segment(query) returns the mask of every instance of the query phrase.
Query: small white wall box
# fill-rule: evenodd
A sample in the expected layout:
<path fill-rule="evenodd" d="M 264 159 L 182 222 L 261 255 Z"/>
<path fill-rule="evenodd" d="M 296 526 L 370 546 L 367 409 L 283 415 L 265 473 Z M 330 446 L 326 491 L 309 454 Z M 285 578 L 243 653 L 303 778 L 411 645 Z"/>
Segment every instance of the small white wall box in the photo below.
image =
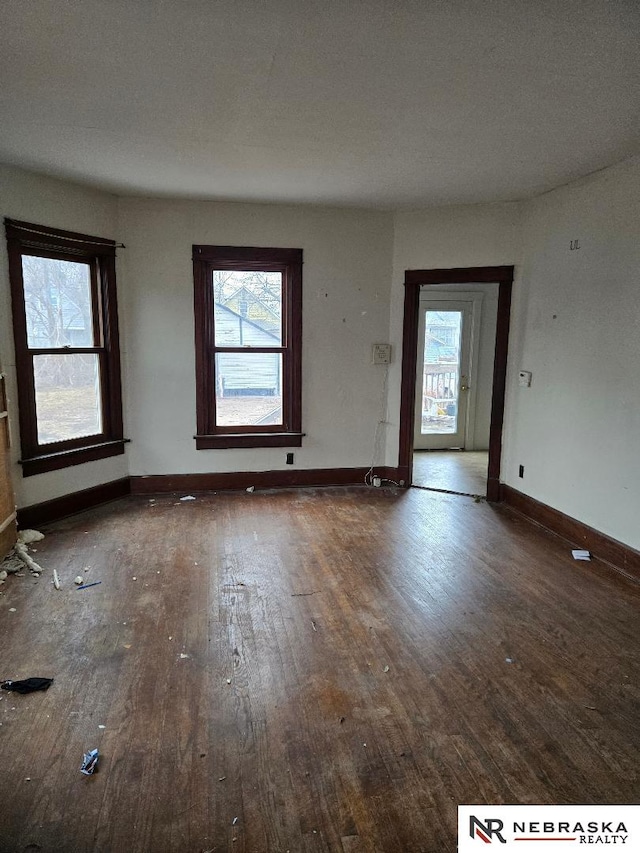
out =
<path fill-rule="evenodd" d="M 389 364 L 391 360 L 391 344 L 373 344 L 372 361 L 373 364 Z"/>
<path fill-rule="evenodd" d="M 518 378 L 518 382 L 519 386 L 526 387 L 530 387 L 532 379 L 532 373 L 529 371 L 519 371 Z"/>

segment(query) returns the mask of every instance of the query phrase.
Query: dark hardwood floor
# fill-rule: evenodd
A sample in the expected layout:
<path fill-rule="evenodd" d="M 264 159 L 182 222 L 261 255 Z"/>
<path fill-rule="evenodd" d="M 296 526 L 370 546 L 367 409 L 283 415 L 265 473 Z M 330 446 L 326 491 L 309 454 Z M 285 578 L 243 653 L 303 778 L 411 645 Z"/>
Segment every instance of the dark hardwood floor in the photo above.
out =
<path fill-rule="evenodd" d="M 34 556 L 46 570 L 40 579 L 10 577 L 1 590 L 2 678 L 55 677 L 49 692 L 22 696 L 1 691 L 1 741 L 0 850 L 147 853 L 217 851 L 441 853 L 456 850 L 456 808 L 459 803 L 633 803 L 640 799 L 640 588 L 601 563 L 573 562 L 569 544 L 500 509 L 466 498 L 419 491 L 336 489 L 198 495 L 196 501 L 181 503 L 171 496 L 129 498 L 49 527 Z M 83 751 L 100 748 L 99 771 L 91 778 L 79 773 Z M 76 591 L 72 579 L 79 574 L 101 585 Z M 64 587 L 56 592 L 49 580 L 56 567 Z"/>

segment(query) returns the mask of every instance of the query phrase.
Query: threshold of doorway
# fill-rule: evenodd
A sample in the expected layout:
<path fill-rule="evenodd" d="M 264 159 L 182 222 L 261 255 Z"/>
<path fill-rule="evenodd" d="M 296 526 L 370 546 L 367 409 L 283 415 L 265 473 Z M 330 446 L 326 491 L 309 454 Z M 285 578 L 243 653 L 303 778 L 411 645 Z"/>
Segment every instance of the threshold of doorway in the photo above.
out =
<path fill-rule="evenodd" d="M 478 501 L 482 500 L 486 500 L 486 495 L 452 490 L 411 484 L 410 488 L 445 494 L 471 497 Z"/>

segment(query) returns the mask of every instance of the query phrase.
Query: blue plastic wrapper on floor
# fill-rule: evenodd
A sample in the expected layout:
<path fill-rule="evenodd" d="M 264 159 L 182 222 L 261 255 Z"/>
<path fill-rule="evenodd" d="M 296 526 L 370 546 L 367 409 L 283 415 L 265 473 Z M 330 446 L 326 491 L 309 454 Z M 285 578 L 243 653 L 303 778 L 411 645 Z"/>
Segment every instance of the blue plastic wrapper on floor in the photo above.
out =
<path fill-rule="evenodd" d="M 92 775 L 96 768 L 99 756 L 99 752 L 98 749 L 94 749 L 83 755 L 83 762 L 81 768 L 81 772 L 86 775 Z"/>

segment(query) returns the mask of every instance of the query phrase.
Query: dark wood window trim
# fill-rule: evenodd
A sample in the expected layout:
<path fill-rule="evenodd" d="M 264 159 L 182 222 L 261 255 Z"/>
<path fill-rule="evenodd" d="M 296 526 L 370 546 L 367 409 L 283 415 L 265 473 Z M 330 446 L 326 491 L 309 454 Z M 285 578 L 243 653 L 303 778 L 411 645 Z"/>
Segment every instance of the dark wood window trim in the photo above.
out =
<path fill-rule="evenodd" d="M 114 241 L 5 218 L 9 263 L 17 373 L 23 476 L 30 476 L 124 453 L 119 344 L 115 268 L 116 245 Z M 90 269 L 93 304 L 93 328 L 95 345 L 91 347 L 32 348 L 28 346 L 22 260 L 23 254 L 86 263 Z M 71 354 L 84 352 L 97 355 L 100 366 L 102 417 L 102 430 L 100 434 L 45 444 L 38 441 L 33 360 L 35 354 Z"/>
<path fill-rule="evenodd" d="M 302 442 L 301 417 L 302 268 L 302 249 L 290 249 L 193 245 L 197 432 L 195 437 L 197 449 L 212 449 L 262 447 L 300 447 Z M 252 347 L 216 347 L 214 317 L 213 270 L 244 270 L 277 271 L 282 273 L 283 289 L 283 329 L 282 346 L 270 348 Z M 271 426 L 236 426 L 224 427 L 216 426 L 215 405 L 215 353 L 222 351 L 280 352 L 283 356 L 282 391 L 283 423 Z"/>

